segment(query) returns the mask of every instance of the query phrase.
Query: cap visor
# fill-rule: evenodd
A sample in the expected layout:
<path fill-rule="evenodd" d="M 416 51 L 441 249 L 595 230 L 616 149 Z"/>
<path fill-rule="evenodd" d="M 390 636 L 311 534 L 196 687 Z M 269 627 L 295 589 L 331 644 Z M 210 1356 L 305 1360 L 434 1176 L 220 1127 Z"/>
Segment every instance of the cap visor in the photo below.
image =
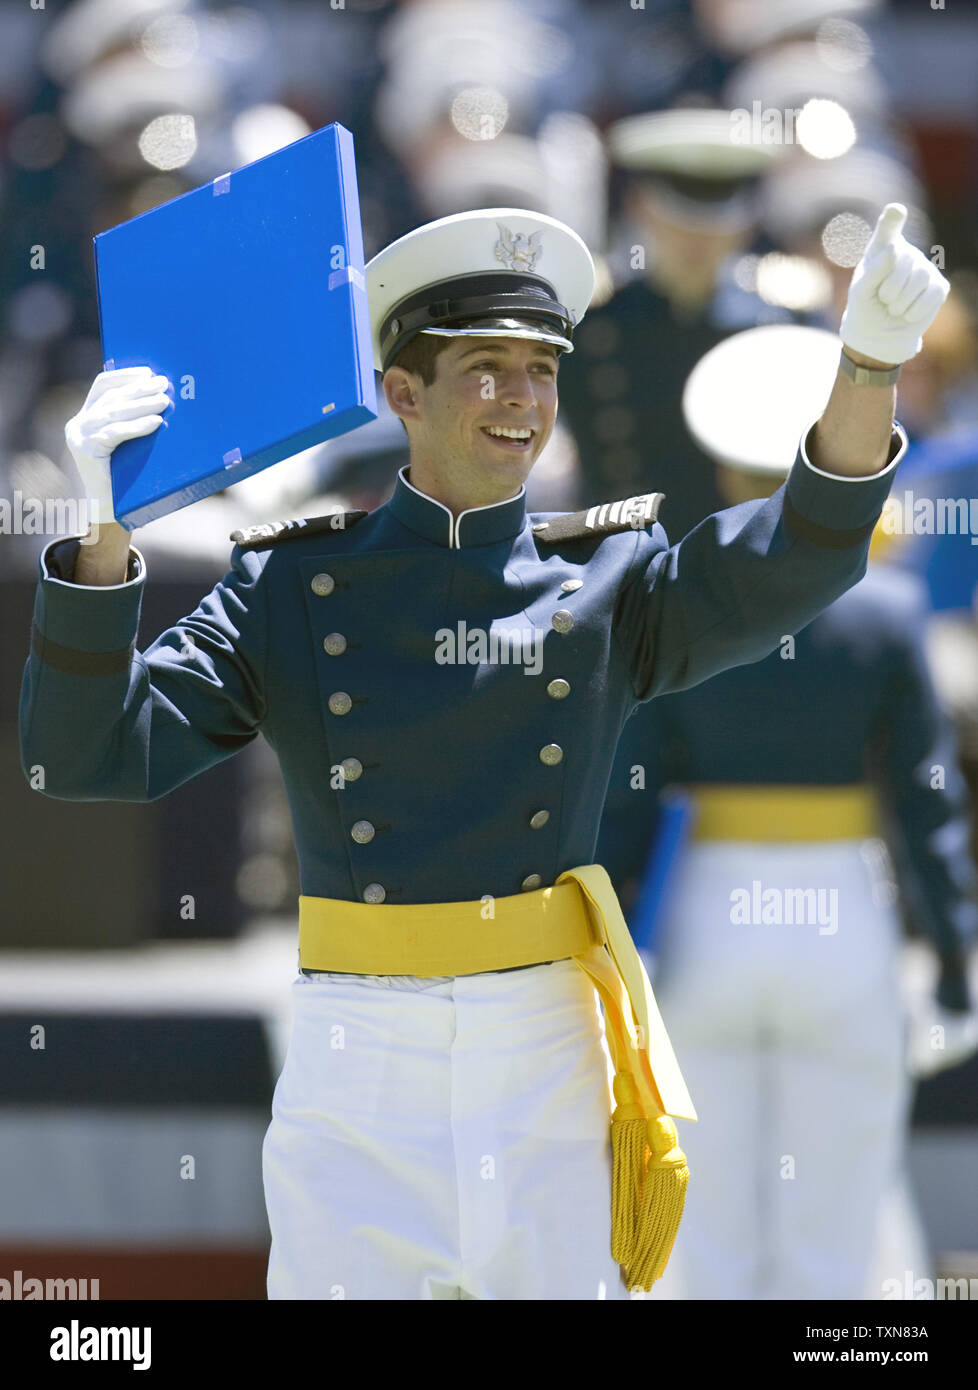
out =
<path fill-rule="evenodd" d="M 573 351 L 573 344 L 569 338 L 557 332 L 521 321 L 509 319 L 483 320 L 477 324 L 428 328 L 420 331 L 426 334 L 442 336 L 469 336 L 499 338 L 506 337 L 529 340 L 536 340 L 554 344 L 569 352 Z"/>

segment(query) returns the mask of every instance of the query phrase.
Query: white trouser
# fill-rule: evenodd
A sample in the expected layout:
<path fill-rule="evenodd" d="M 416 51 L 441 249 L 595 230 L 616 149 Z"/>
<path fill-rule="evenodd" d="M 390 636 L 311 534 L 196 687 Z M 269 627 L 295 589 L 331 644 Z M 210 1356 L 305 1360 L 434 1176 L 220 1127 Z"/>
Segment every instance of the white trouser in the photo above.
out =
<path fill-rule="evenodd" d="M 903 1066 L 904 1021 L 898 981 L 900 922 L 871 873 L 873 843 L 840 841 L 816 844 L 693 843 L 678 866 L 657 948 L 656 995 L 700 1119 L 678 1127 L 691 1174 L 685 1213 L 669 1268 L 647 1298 L 845 1299 L 883 1296 L 870 1285 L 878 1279 L 879 1223 L 900 1187 L 910 1089 Z M 918 1233 L 908 1228 L 903 1242 L 889 1229 L 887 1252 L 898 1278 L 919 1259 Z M 756 913 L 757 894 L 769 890 L 766 913 L 796 919 L 779 924 Z M 822 888 L 824 896 L 791 902 L 785 890 Z M 742 915 L 760 920 L 731 920 L 737 889 Z"/>
<path fill-rule="evenodd" d="M 271 1122 L 263 1146 L 263 1175 L 272 1242 L 268 1275 L 269 1299 L 627 1299 L 629 1295 L 610 1251 L 610 1065 L 597 995 L 579 966 L 567 960 L 521 970 L 453 978 L 299 975 L 292 984 L 294 1014 L 287 1056 L 274 1093 Z"/>

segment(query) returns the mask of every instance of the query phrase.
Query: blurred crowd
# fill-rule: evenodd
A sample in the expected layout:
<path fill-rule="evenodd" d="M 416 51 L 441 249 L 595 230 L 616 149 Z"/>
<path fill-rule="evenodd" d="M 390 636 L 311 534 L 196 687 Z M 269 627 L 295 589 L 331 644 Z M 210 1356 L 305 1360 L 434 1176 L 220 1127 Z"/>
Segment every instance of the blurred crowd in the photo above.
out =
<path fill-rule="evenodd" d="M 849 277 L 880 206 L 895 199 L 908 205 L 908 239 L 939 256 L 956 289 L 929 352 L 901 386 L 901 414 L 911 430 L 974 422 L 974 239 L 969 192 L 975 159 L 971 77 L 960 56 L 971 26 L 947 14 L 867 0 L 478 0 L 341 0 L 223 5 L 187 0 L 55 0 L 43 9 L 0 5 L 0 216 L 4 253 L 0 273 L 0 478 L 26 496 L 71 495 L 72 466 L 63 449 L 62 428 L 102 364 L 91 238 L 95 234 L 336 120 L 354 134 L 366 256 L 426 220 L 481 206 L 525 206 L 563 219 L 582 235 L 599 261 L 601 283 L 574 357 L 564 362 L 563 425 L 530 482 L 530 505 L 557 508 L 654 486 L 670 495 L 664 518 L 673 540 L 720 502 L 679 416 L 678 395 L 696 358 L 727 333 L 762 322 L 802 321 L 836 329 Z M 234 492 L 235 516 L 259 520 L 328 492 L 369 507 L 385 499 L 403 455 L 403 436 L 384 412 L 376 424 L 270 471 Z M 160 523 L 146 541 L 219 559 L 227 545 L 226 509 L 215 503 L 194 532 Z M 38 544 L 12 550 L 32 561 Z"/>

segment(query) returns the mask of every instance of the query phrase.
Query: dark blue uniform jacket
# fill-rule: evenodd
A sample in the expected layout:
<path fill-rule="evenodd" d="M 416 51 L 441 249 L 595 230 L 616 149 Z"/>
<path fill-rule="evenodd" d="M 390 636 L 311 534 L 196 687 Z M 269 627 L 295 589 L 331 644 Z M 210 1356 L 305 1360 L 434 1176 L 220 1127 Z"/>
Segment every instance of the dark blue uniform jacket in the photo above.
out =
<path fill-rule="evenodd" d="M 594 860 L 599 817 L 622 724 L 639 701 L 695 685 L 729 666 L 760 659 L 862 577 L 871 533 L 908 441 L 898 425 L 884 471 L 854 481 L 821 473 L 800 453 L 785 487 L 767 499 L 714 514 L 672 549 L 660 525 L 603 533 L 582 523 L 562 541 L 535 530 L 546 518 L 526 515 L 524 495 L 453 517 L 446 507 L 414 489 L 403 473 L 390 501 L 346 529 L 302 531 L 258 549 L 236 544 L 228 572 L 192 613 L 140 652 L 135 645 L 146 565 L 132 550 L 128 582 L 106 589 L 71 583 L 78 540 L 53 541 L 44 551 L 20 709 L 21 756 L 25 775 L 42 765 L 45 794 L 65 799 L 146 801 L 163 795 L 264 735 L 280 761 L 294 824 L 302 894 L 344 899 L 393 902 L 469 900 L 552 884 L 562 871 Z M 435 654 L 461 623 L 464 632 L 536 632 L 539 663 L 439 661 Z M 355 773 L 349 781 L 336 775 L 344 762 Z"/>

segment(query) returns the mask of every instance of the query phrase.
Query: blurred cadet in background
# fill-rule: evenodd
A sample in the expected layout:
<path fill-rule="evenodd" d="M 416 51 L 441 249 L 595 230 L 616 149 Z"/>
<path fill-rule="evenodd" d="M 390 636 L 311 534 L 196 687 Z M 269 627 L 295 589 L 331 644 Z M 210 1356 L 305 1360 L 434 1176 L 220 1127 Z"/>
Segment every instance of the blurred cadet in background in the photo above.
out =
<path fill-rule="evenodd" d="M 827 17 L 849 16 L 853 19 L 867 18 L 882 7 L 884 0 L 734 0 L 693 0 L 692 7 L 702 34 L 720 53 L 740 55 L 759 49 L 763 50 L 776 43 L 809 35 Z"/>
<path fill-rule="evenodd" d="M 935 698 L 921 644 L 927 597 L 916 579 L 873 561 L 864 580 L 772 655 L 638 710 L 624 727 L 596 850 L 623 899 L 636 943 L 654 959 L 657 997 L 702 1108 L 687 1145 L 692 1180 L 684 1221 L 661 1297 L 774 1299 L 880 1298 L 880 1239 L 897 1278 L 926 1262 L 913 1215 L 904 1212 L 900 1229 L 880 1230 L 904 1184 L 903 1157 L 911 1089 L 906 1064 L 919 1074 L 956 1063 L 978 1046 L 967 974 L 978 927 L 974 867 L 968 852 L 969 808 L 949 725 Z M 818 328 L 764 327 L 733 337 L 712 351 L 692 375 L 683 400 L 691 430 L 717 463 L 717 480 L 729 506 L 774 492 L 788 473 L 792 438 L 811 420 L 838 355 L 838 337 Z M 938 953 L 939 973 L 934 1010 L 908 1032 L 900 996 L 900 919 L 885 845 L 889 844 L 908 915 Z M 944 1050 L 926 1046 L 936 1021 Z"/>
<path fill-rule="evenodd" d="M 885 511 L 885 523 L 896 538 L 895 562 L 921 575 L 927 583 L 934 612 L 970 622 L 975 618 L 978 595 L 978 281 L 964 274 L 952 283 L 951 293 L 924 339 L 919 361 L 907 375 L 904 415 L 912 435 L 899 487 Z"/>
<path fill-rule="evenodd" d="M 922 350 L 901 384 L 901 406 L 912 439 L 897 483 L 880 523 L 891 534 L 894 563 L 920 577 L 928 589 L 931 608 L 926 631 L 928 657 L 939 694 L 955 725 L 964 773 L 974 800 L 978 800 L 978 281 L 967 271 L 953 278 L 950 295 L 923 340 Z M 972 852 L 978 858 L 978 826 L 973 828 Z"/>
<path fill-rule="evenodd" d="M 610 127 L 607 144 L 613 161 L 627 172 L 622 209 L 635 244 L 624 251 L 624 265 L 611 263 L 616 278 L 627 277 L 605 305 L 591 309 L 577 337 L 575 354 L 562 366 L 561 415 L 573 433 L 580 455 L 582 505 L 655 488 L 668 496 L 670 536 L 678 540 L 699 521 L 723 507 L 711 465 L 689 435 L 681 415 L 681 391 L 691 369 L 704 352 L 730 334 L 759 323 L 788 321 L 792 315 L 735 283 L 733 264 L 755 235 L 760 177 L 783 151 L 783 146 L 744 139 L 729 111 L 704 109 L 678 109 L 627 118 Z"/>

